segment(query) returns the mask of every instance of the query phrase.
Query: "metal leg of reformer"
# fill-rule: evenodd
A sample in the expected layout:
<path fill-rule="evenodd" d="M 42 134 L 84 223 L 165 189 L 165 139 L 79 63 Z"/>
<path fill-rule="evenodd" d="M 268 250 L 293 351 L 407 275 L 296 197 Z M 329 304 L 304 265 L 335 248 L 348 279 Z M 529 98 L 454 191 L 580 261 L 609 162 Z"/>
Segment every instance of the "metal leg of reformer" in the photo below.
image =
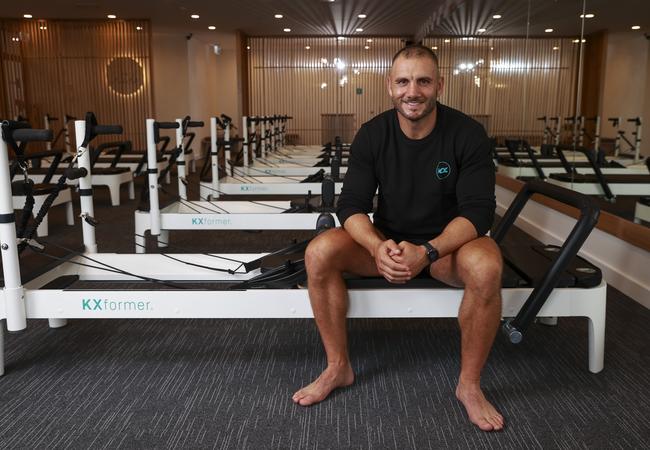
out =
<path fill-rule="evenodd" d="M 47 320 L 50 328 L 61 328 L 67 325 L 67 319 L 55 319 L 51 318 Z"/>

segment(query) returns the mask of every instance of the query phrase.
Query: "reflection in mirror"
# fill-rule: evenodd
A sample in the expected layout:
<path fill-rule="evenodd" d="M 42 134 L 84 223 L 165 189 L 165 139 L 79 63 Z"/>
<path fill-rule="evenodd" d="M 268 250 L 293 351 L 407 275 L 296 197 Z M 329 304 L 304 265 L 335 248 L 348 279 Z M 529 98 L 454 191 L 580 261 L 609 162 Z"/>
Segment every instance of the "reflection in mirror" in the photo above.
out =
<path fill-rule="evenodd" d="M 650 173 L 645 160 L 650 153 L 642 140 L 643 116 L 650 116 L 650 50 L 647 19 L 640 18 L 650 17 L 650 2 L 625 1 L 615 4 L 598 0 L 574 0 L 550 6 L 533 3 L 530 21 L 529 57 L 526 69 L 529 78 L 525 114 L 535 114 L 536 130 L 523 128 L 520 135 L 527 138 L 535 152 L 540 167 L 525 168 L 520 166 L 519 175 L 546 177 L 547 181 L 591 195 L 597 200 L 603 210 L 637 223 L 650 224 L 645 218 L 650 195 Z M 552 45 L 552 53 L 558 57 L 539 61 L 536 46 L 538 42 Z M 539 96 L 538 90 L 547 74 L 552 81 Z M 565 98 L 567 103 L 549 103 L 548 98 Z M 568 39 L 550 37 L 556 34 Z M 565 68 L 568 78 L 561 75 Z M 543 158 L 554 157 L 553 162 Z"/>
<path fill-rule="evenodd" d="M 578 131 L 573 146 L 587 150 L 588 162 L 594 167 L 588 172 L 580 170 L 580 164 L 576 157 L 572 188 L 591 194 L 597 199 L 602 209 L 626 219 L 650 225 L 642 219 L 650 189 L 650 172 L 645 163 L 641 137 L 644 114 L 650 109 L 649 91 L 650 79 L 648 68 L 650 61 L 648 39 L 642 32 L 642 26 L 634 22 L 641 17 L 648 17 L 650 8 L 631 1 L 625 1 L 615 6 L 594 0 L 581 1 L 579 44 L 581 49 L 581 75 L 578 79 L 579 87 L 576 100 L 576 112 Z"/>

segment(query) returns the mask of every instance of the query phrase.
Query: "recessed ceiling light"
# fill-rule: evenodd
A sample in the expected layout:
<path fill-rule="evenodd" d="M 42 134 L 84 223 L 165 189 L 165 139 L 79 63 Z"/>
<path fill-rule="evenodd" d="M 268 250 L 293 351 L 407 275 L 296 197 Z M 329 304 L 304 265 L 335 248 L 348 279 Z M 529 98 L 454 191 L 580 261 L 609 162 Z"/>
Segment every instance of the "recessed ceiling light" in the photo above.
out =
<path fill-rule="evenodd" d="M 633 30 L 639 30 L 641 27 L 639 25 L 635 25 L 630 28 Z"/>
<path fill-rule="evenodd" d="M 491 17 L 494 19 L 501 19 L 502 17 L 502 15 L 498 14 L 496 14 Z"/>
<path fill-rule="evenodd" d="M 363 28 L 356 28 L 356 32 L 363 32 Z"/>
<path fill-rule="evenodd" d="M 200 17 L 200 15 L 196 14 L 192 14 L 190 17 L 193 19 L 199 19 Z"/>
<path fill-rule="evenodd" d="M 367 50 L 370 49 L 370 46 L 367 45 L 363 48 Z"/>
<path fill-rule="evenodd" d="M 209 28 L 207 29 L 212 30 L 216 30 L 216 26 L 211 25 L 207 27 Z"/>
<path fill-rule="evenodd" d="M 552 28 L 548 28 L 544 30 L 546 33 L 550 33 L 554 31 L 554 29 Z"/>
<path fill-rule="evenodd" d="M 595 16 L 594 14 L 590 13 L 586 14 L 582 14 L 581 13 L 580 18 L 588 18 L 586 19 L 594 18 Z"/>
<path fill-rule="evenodd" d="M 109 14 L 108 13 L 107 18 L 111 19 L 115 19 L 116 17 L 117 16 L 113 14 Z"/>
<path fill-rule="evenodd" d="M 33 17 L 32 14 L 24 14 L 23 17 L 27 19 L 31 19 Z"/>
<path fill-rule="evenodd" d="M 308 44 L 306 47 L 305 45 L 305 49 L 308 50 L 311 48 Z"/>
<path fill-rule="evenodd" d="M 579 39 L 575 39 L 571 42 L 576 43 L 577 43 L 581 42 Z M 582 39 L 582 42 L 583 43 L 587 42 L 586 41 L 586 39 Z"/>
<path fill-rule="evenodd" d="M 484 28 L 479 28 L 477 31 L 478 33 L 482 33 L 486 31 L 486 29 Z"/>
<path fill-rule="evenodd" d="M 291 29 L 289 28 L 284 28 L 283 31 L 289 33 L 287 32 L 291 32 Z"/>
<path fill-rule="evenodd" d="M 367 39 L 366 42 L 371 43 L 374 41 L 371 39 Z"/>
<path fill-rule="evenodd" d="M 282 19 L 283 17 L 283 15 L 281 14 L 276 14 L 273 16 L 277 19 Z"/>
<path fill-rule="evenodd" d="M 47 26 L 44 26 L 42 25 L 38 27 L 40 28 L 38 29 L 43 30 L 47 30 Z"/>
<path fill-rule="evenodd" d="M 337 40 L 341 41 L 346 39 L 345 38 L 344 36 L 343 36 L 337 36 Z"/>
<path fill-rule="evenodd" d="M 439 48 L 437 46 L 433 46 L 432 49 L 432 50 L 436 50 Z"/>
<path fill-rule="evenodd" d="M 251 47 L 250 46 L 246 46 L 246 49 L 249 50 L 250 50 Z"/>
<path fill-rule="evenodd" d="M 554 51 L 559 50 L 559 47 L 555 46 L 553 48 Z"/>
<path fill-rule="evenodd" d="M 138 31 L 140 31 L 144 28 L 141 26 L 137 26 L 136 29 Z"/>
<path fill-rule="evenodd" d="M 360 14 L 359 13 L 358 18 L 363 19 L 364 19 L 368 16 L 365 14 Z"/>
<path fill-rule="evenodd" d="M 450 39 L 445 39 L 444 41 L 445 43 L 449 43 L 450 41 Z"/>

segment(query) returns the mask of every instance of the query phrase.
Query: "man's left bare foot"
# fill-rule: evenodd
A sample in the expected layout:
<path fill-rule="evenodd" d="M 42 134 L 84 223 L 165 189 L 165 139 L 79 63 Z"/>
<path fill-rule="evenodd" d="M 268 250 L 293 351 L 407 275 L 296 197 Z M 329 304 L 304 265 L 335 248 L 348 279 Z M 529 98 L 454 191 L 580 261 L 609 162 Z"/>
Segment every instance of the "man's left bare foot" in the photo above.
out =
<path fill-rule="evenodd" d="M 459 382 L 456 391 L 456 397 L 464 406 L 471 422 L 478 426 L 482 431 L 498 431 L 503 429 L 504 425 L 504 421 L 503 417 L 485 397 L 479 385 L 470 385 Z"/>

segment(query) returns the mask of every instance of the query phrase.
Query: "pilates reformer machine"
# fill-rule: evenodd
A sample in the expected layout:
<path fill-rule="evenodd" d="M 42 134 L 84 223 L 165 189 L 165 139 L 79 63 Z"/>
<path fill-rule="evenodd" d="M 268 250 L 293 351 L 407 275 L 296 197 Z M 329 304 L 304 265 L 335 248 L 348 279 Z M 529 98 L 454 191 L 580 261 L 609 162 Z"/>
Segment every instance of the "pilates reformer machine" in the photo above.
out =
<path fill-rule="evenodd" d="M 635 128 L 632 134 L 634 142 L 631 142 L 625 135 L 625 130 L 621 129 L 624 120 L 620 117 L 608 118 L 608 120 L 616 130 L 616 135 L 614 149 L 614 154 L 615 158 L 626 158 L 631 161 L 632 164 L 636 164 L 643 160 L 643 155 L 641 155 L 641 145 L 642 117 L 637 117 L 628 119 L 626 121 L 634 124 Z M 629 147 L 626 151 L 622 147 L 622 142 L 625 142 Z"/>
<path fill-rule="evenodd" d="M 575 169 L 562 173 L 551 173 L 548 178 L 548 182 L 587 195 L 601 196 L 613 203 L 617 196 L 650 196 L 650 166 L 642 167 L 635 169 L 627 168 L 619 169 L 615 172 L 607 172 L 599 166 L 595 158 L 591 152 L 585 152 L 593 173 L 578 173 Z"/>
<path fill-rule="evenodd" d="M 555 146 L 550 150 L 544 150 L 550 144 L 542 144 L 543 154 L 553 154 L 558 157 L 553 159 L 541 158 L 528 147 L 523 148 L 528 150 L 527 159 L 522 160 L 513 155 L 509 160 L 503 160 L 498 163 L 497 170 L 500 174 L 522 180 L 533 178 L 545 179 L 552 174 L 571 174 L 575 173 L 588 174 L 595 174 L 597 170 L 605 175 L 643 175 L 648 173 L 645 166 L 637 165 L 624 166 L 615 161 L 607 160 L 602 150 L 592 150 L 581 147 L 563 146 Z M 576 161 L 575 154 L 581 154 L 580 160 Z M 569 152 L 571 160 L 567 156 L 565 152 Z"/>
<path fill-rule="evenodd" d="M 188 127 L 203 126 L 203 122 L 189 122 L 179 119 L 175 122 L 158 122 L 150 118 L 147 122 L 147 136 L 150 158 L 154 158 L 156 142 L 160 138 L 159 129 L 175 129 L 178 152 L 170 156 L 170 163 L 176 162 L 178 166 L 178 195 L 174 202 L 161 208 L 159 200 L 160 179 L 164 174 L 159 174 L 154 171 L 149 171 L 149 181 L 143 196 L 146 200 L 135 212 L 135 239 L 136 253 L 145 253 L 145 233 L 149 229 L 152 236 L 156 236 L 160 247 L 165 247 L 169 242 L 169 231 L 174 230 L 313 230 L 334 220 L 328 227 L 337 225 L 338 221 L 329 214 L 323 217 L 322 212 L 331 213 L 334 209 L 334 181 L 327 176 L 321 183 L 322 187 L 321 204 L 314 204 L 308 195 L 304 202 L 288 201 L 238 201 L 232 200 L 212 201 L 202 198 L 198 201 L 192 201 L 188 199 L 184 168 L 183 136 Z M 218 118 L 214 117 L 211 120 L 212 137 L 210 154 L 215 158 L 217 142 L 215 130 Z M 216 159 L 213 163 L 214 176 L 218 177 Z"/>
<path fill-rule="evenodd" d="M 313 317 L 308 297 L 302 252 L 308 243 L 304 242 L 271 254 L 184 254 L 166 255 L 98 254 L 94 235 L 92 191 L 90 187 L 88 143 L 95 135 L 115 131 L 115 127 L 94 125 L 87 127 L 86 121 L 76 121 L 78 169 L 73 169 L 80 182 L 85 253 L 75 255 L 54 269 L 22 284 L 19 263 L 19 249 L 36 250 L 47 256 L 47 250 L 31 240 L 17 239 L 9 188 L 6 138 L 23 141 L 44 141 L 51 138 L 51 131 L 22 129 L 14 122 L 3 122 L 3 138 L 0 142 L 0 240 L 4 280 L 0 308 L 0 318 L 5 319 L 9 332 L 17 332 L 26 328 L 28 319 L 48 319 L 51 327 L 65 326 L 68 318 L 289 318 Z M 604 362 L 606 287 L 599 269 L 576 255 L 598 220 L 599 210 L 590 198 L 534 180 L 524 186 L 506 212 L 492 236 L 502 249 L 505 263 L 503 281 L 503 331 L 512 343 L 521 342 L 527 329 L 536 317 L 588 317 L 589 371 L 596 373 L 602 370 Z M 349 288 L 349 317 L 365 317 L 376 318 L 457 317 L 463 291 L 440 283 L 432 279 L 415 279 L 404 285 L 396 285 L 377 278 L 351 278 L 346 281 Z M 520 247 L 504 243 L 504 237 L 533 193 L 548 196 L 577 208 L 581 215 L 562 246 L 527 245 Z"/>
<path fill-rule="evenodd" d="M 561 137 L 561 128 L 562 118 L 558 116 L 552 117 L 543 116 L 536 119 L 543 122 L 543 135 L 542 144 L 550 144 L 559 145 Z"/>
<path fill-rule="evenodd" d="M 280 142 L 270 138 L 274 135 L 263 127 L 259 132 L 255 130 L 255 125 L 261 123 L 257 118 L 243 118 L 243 131 L 241 159 L 241 164 L 234 164 L 230 150 L 233 144 L 230 138 L 230 128 L 232 121 L 229 117 L 222 114 L 221 119 L 217 118 L 217 126 L 223 129 L 226 172 L 233 176 L 309 176 L 321 171 L 330 170 L 334 156 L 338 156 L 338 165 L 341 166 L 344 158 L 343 147 L 338 138 L 333 150 L 330 142 L 323 147 L 317 146 L 313 148 L 298 147 L 290 148 L 286 147 L 278 148 L 275 143 Z M 346 167 L 340 167 L 340 173 L 345 173 Z M 235 158 L 238 162 L 241 158 Z M 260 139 L 256 138 L 261 135 Z"/>
<path fill-rule="evenodd" d="M 219 172 L 217 145 L 217 125 L 216 118 L 211 118 L 211 142 L 212 174 L 211 181 L 200 181 L 199 198 L 209 200 L 219 198 L 221 194 L 234 195 L 321 195 L 321 182 L 326 171 L 315 172 L 318 168 L 311 167 L 311 174 L 306 177 L 295 175 L 272 175 L 262 172 L 252 175 L 240 174 L 235 171 L 235 165 L 230 165 L 230 174 L 226 173 L 223 177 Z M 340 194 L 342 183 L 340 175 L 340 164 L 336 155 L 332 160 L 330 176 L 335 180 L 335 194 Z M 249 168 L 248 149 L 249 143 L 248 134 L 244 132 L 243 149 L 244 158 L 243 162 L 244 168 Z M 253 140 L 250 154 L 255 155 L 256 151 L 255 139 Z M 249 127 L 249 119 L 243 117 L 243 128 Z M 231 161 L 231 156 L 226 148 L 225 161 Z M 230 142 L 228 133 L 228 139 L 224 138 L 225 142 Z"/>
<path fill-rule="evenodd" d="M 266 135 L 263 127 L 258 129 L 259 125 L 263 122 L 264 118 L 254 117 L 242 117 L 243 146 L 245 150 L 244 155 L 250 158 L 243 161 L 246 166 L 257 160 L 262 163 L 271 165 L 276 164 L 291 164 L 303 166 L 324 166 L 328 165 L 326 150 L 321 146 L 279 146 L 267 141 L 264 137 Z"/>

